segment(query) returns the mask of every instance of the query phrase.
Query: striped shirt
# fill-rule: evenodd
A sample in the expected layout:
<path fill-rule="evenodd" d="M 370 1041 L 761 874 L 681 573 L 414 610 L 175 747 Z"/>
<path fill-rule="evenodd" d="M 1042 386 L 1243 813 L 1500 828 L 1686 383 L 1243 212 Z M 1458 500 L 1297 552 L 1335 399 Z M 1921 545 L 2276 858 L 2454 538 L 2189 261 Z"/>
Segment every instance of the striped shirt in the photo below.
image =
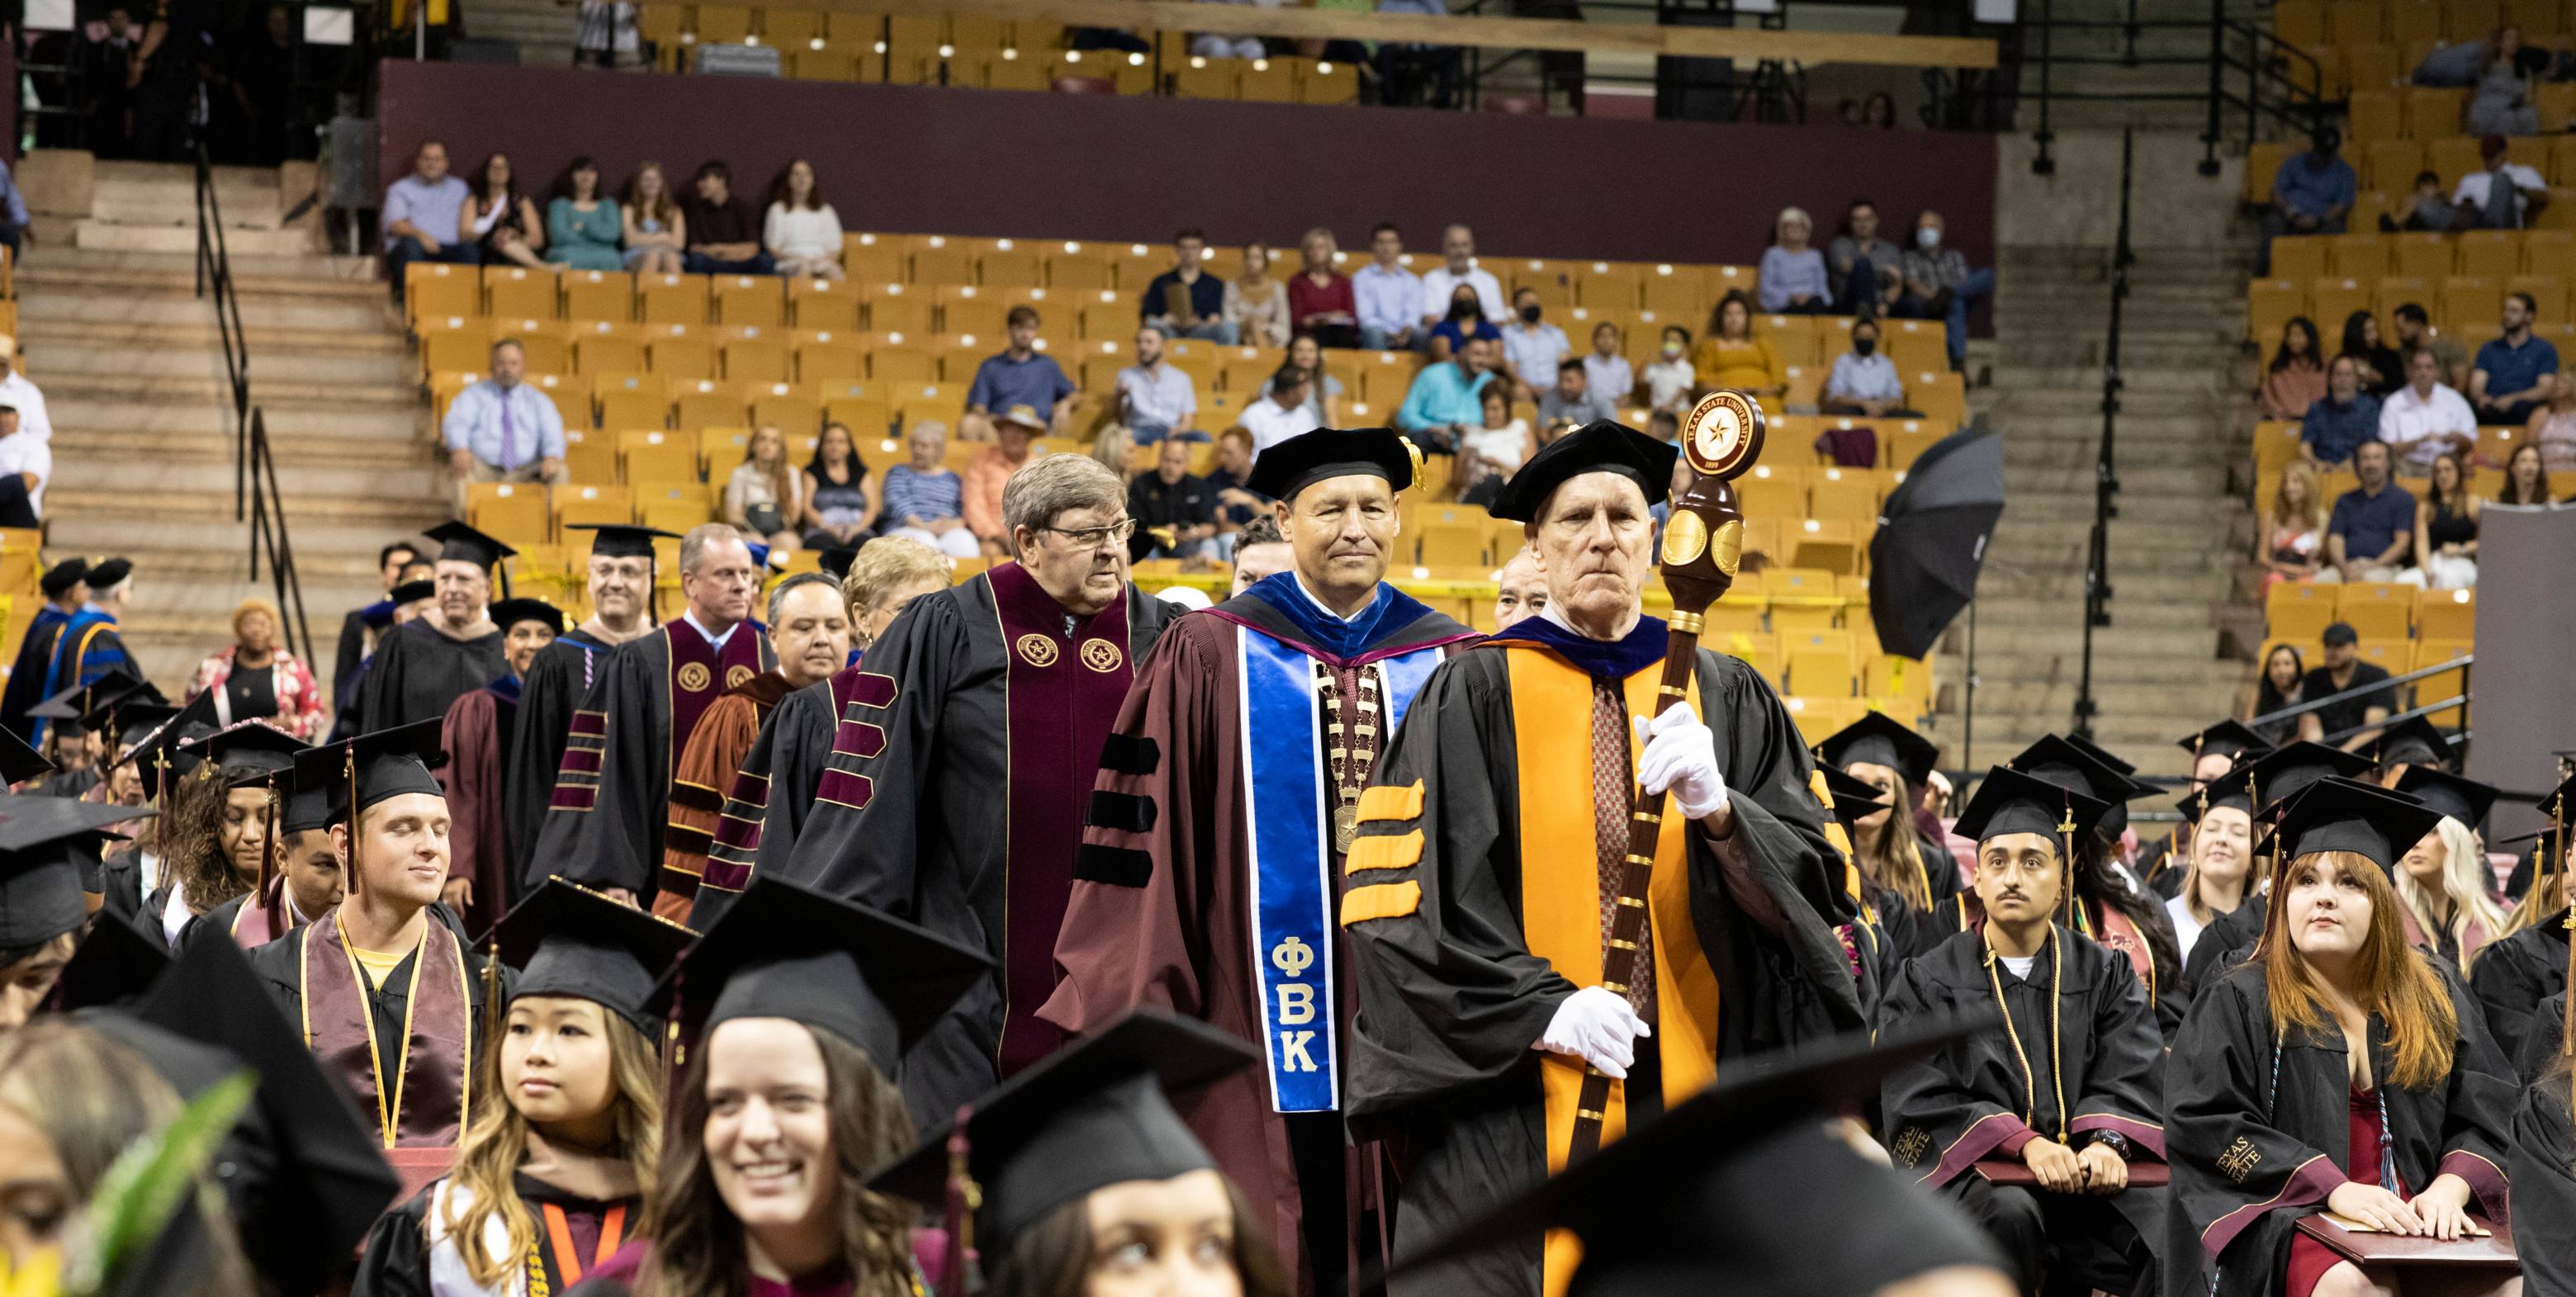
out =
<path fill-rule="evenodd" d="M 884 517 L 892 524 L 915 517 L 927 521 L 962 517 L 962 482 L 957 473 L 943 468 L 925 474 L 908 465 L 898 465 L 886 470 L 883 482 Z"/>

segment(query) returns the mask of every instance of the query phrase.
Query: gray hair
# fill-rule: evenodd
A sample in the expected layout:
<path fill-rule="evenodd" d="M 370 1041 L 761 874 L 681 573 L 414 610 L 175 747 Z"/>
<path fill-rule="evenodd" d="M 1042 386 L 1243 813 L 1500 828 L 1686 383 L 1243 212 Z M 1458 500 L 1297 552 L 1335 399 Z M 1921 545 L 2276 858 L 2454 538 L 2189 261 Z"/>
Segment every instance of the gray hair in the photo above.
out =
<path fill-rule="evenodd" d="M 774 627 L 781 621 L 786 600 L 792 592 L 800 588 L 819 585 L 829 587 L 837 594 L 840 584 L 831 575 L 818 571 L 808 571 L 791 576 L 777 584 L 771 591 L 766 609 L 766 622 Z"/>
<path fill-rule="evenodd" d="M 1087 508 L 1113 513 L 1125 505 L 1126 491 L 1117 474 L 1090 456 L 1062 453 L 1042 457 L 1011 475 L 1005 487 L 1002 504 L 1004 531 L 1013 535 L 1023 526 L 1035 529 L 1051 526 L 1066 512 Z"/>
<path fill-rule="evenodd" d="M 954 578 L 954 560 L 931 546 L 909 537 L 885 536 L 868 541 L 855 556 L 840 590 L 854 620 L 872 612 L 894 588 L 934 576 L 946 584 Z"/>
<path fill-rule="evenodd" d="M 694 575 L 702 563 L 708 546 L 730 542 L 742 543 L 743 538 L 736 528 L 727 523 L 711 522 L 691 528 L 682 538 L 679 553 L 679 570 L 684 575 Z"/>

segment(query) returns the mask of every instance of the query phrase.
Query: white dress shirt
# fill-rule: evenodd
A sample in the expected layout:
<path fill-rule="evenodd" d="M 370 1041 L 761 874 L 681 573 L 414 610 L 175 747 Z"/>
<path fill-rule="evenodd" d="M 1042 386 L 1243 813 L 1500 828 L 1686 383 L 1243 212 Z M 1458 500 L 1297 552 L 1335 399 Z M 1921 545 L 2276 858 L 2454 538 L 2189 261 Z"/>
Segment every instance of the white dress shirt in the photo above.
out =
<path fill-rule="evenodd" d="M 2452 200 L 2455 205 L 2465 204 L 2483 216 L 2490 199 L 2496 172 L 2483 170 L 2465 175 L 2453 193 Z M 2517 190 L 2515 206 L 2518 217 L 2527 215 L 2529 200 L 2526 190 L 2546 190 L 2547 182 L 2538 171 L 2526 165 L 2507 163 L 2501 173 L 2509 177 Z"/>
<path fill-rule="evenodd" d="M 1252 436 L 1255 459 L 1272 446 L 1321 426 L 1314 416 L 1311 403 L 1283 407 L 1274 399 L 1266 397 L 1241 410 L 1237 420 Z"/>
<path fill-rule="evenodd" d="M 9 404 L 18 410 L 20 418 L 20 434 L 38 441 L 49 441 L 52 433 L 49 415 L 44 396 L 34 383 L 13 368 L 5 378 L 0 378 L 0 404 Z"/>
<path fill-rule="evenodd" d="M 1454 288 L 1461 282 L 1470 283 L 1475 289 L 1485 318 L 1498 326 L 1508 320 L 1507 302 L 1497 279 L 1492 273 L 1480 267 L 1472 266 L 1462 275 L 1452 273 L 1444 263 L 1422 276 L 1422 314 L 1425 320 L 1435 321 L 1448 315 Z"/>
<path fill-rule="evenodd" d="M 693 609 L 684 611 L 683 618 L 714 650 L 720 653 L 732 635 L 746 623 L 737 622 L 730 626 L 721 634 L 713 633 L 696 617 Z"/>
<path fill-rule="evenodd" d="M 43 514 L 45 489 L 49 485 L 53 465 L 49 443 L 28 433 L 22 425 L 18 432 L 0 439 L 0 474 L 34 473 L 39 481 L 29 492 L 29 503 L 41 519 Z"/>
<path fill-rule="evenodd" d="M 2419 397 L 2411 383 L 2394 392 L 2382 403 L 2379 438 L 2390 446 L 2392 454 L 2409 465 L 2427 469 L 2442 451 L 2453 448 L 2448 434 L 2464 434 L 2474 442 L 2477 432 L 2477 418 L 2465 399 L 2454 389 L 2437 381 L 2429 397 Z"/>

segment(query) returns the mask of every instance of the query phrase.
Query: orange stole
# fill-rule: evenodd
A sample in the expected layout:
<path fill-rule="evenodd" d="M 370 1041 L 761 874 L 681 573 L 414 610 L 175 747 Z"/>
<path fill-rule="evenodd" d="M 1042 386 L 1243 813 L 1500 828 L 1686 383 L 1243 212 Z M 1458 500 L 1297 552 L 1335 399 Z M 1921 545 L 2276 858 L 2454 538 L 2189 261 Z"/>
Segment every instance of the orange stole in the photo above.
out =
<path fill-rule="evenodd" d="M 1523 926 L 1527 948 L 1580 988 L 1603 981 L 1603 945 L 1598 904 L 1600 881 L 1592 799 L 1591 679 L 1542 647 L 1508 647 L 1517 765 Z M 1659 1050 L 1665 1106 L 1669 1108 L 1709 1085 L 1714 1076 L 1720 987 L 1691 923 L 1682 820 L 1669 812 L 1659 835 L 1648 895 L 1657 993 L 1657 1017 L 1649 1044 Z M 1541 1058 L 1549 1173 L 1562 1170 L 1568 1159 L 1583 1068 L 1573 1059 L 1546 1052 Z M 1563 1294 L 1580 1256 L 1580 1245 L 1569 1231 L 1551 1231 L 1545 1247 L 1545 1295 Z M 1630 717 L 1657 714 L 1661 662 L 1626 679 L 1622 689 Z M 1602 1125 L 1604 1144 L 1624 1133 L 1624 1083 L 1612 1083 Z M 1694 673 L 1686 698 L 1697 712 L 1697 681 Z M 1631 770 L 1636 757 L 1634 731 L 1628 736 Z"/>

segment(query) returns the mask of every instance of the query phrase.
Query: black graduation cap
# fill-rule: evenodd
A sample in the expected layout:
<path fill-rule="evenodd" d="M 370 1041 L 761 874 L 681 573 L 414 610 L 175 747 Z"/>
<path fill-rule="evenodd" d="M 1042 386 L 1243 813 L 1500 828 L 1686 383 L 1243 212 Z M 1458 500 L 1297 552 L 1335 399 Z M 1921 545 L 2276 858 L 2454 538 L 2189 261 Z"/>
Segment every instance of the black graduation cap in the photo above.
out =
<path fill-rule="evenodd" d="M 2495 786 L 2467 779 L 2430 766 L 2416 765 L 2410 767 L 2397 784 L 2396 791 L 2412 797 L 2426 806 L 2473 829 L 2482 822 L 2502 792 Z"/>
<path fill-rule="evenodd" d="M 2251 816 L 2254 810 L 2250 767 L 2240 764 L 2226 774 L 2208 782 L 2202 788 L 2186 793 L 2174 803 L 2189 823 L 2198 824 L 2209 809 L 2232 808 Z"/>
<path fill-rule="evenodd" d="M 202 759 L 214 760 L 229 787 L 265 783 L 292 768 L 295 756 L 308 745 L 261 721 L 255 719 L 243 721 L 201 737 L 180 741 L 179 748 Z"/>
<path fill-rule="evenodd" d="M 2105 763 L 2090 750 L 2063 736 L 2051 734 L 2043 737 L 2006 762 L 2012 768 L 2073 791 L 2087 792 L 2107 805 L 2097 825 L 2104 833 L 2116 836 L 2127 826 L 2126 800 L 2162 792 L 2160 786 L 2135 779 Z"/>
<path fill-rule="evenodd" d="M 2085 793 L 2019 770 L 2002 766 L 1991 768 L 1951 830 L 1961 837 L 1980 842 L 2004 834 L 2029 832 L 2059 838 L 2062 823 L 2071 819 L 2077 836 L 2095 827 L 2111 805 Z"/>
<path fill-rule="evenodd" d="M 89 568 L 84 582 L 93 590 L 106 590 L 121 583 L 131 576 L 133 569 L 131 560 L 121 555 L 100 561 Z"/>
<path fill-rule="evenodd" d="M 565 530 L 588 531 L 594 533 L 592 555 L 612 557 L 639 556 L 649 558 L 654 557 L 654 540 L 659 539 L 681 539 L 677 534 L 655 528 L 620 524 L 565 524 Z"/>
<path fill-rule="evenodd" d="M 1848 1297 L 1944 1266 L 1974 1264 L 2002 1268 L 2002 1260 L 1968 1220 L 1822 1132 L 1829 1114 L 1877 1095 L 1884 1076 L 1959 1039 L 1994 1030 L 2000 1019 L 1990 1012 L 1947 1022 L 1921 1034 L 1886 1032 L 1874 1046 L 1861 1032 L 1765 1057 L 1757 1067 L 1722 1068 L 1715 1084 L 1671 1109 L 1648 1130 L 1612 1143 L 1394 1261 L 1390 1276 L 1501 1246 L 1530 1246 L 1550 1228 L 1573 1229 L 1585 1246 L 1575 1285 L 1590 1297 L 1638 1297 L 1684 1293 L 1758 1293 L 1770 1297 Z M 1856 1236 L 1847 1226 L 1855 1219 L 1871 1224 Z"/>
<path fill-rule="evenodd" d="M 2124 776 L 2136 774 L 2136 764 L 2119 757 L 2092 740 L 2080 734 L 2069 734 L 2064 736 L 2068 743 L 2093 758 L 2102 765 Z"/>
<path fill-rule="evenodd" d="M 117 747 L 121 750 L 142 742 L 154 731 L 180 713 L 180 708 L 169 704 L 135 701 L 118 703 L 83 714 L 81 721 L 88 728 L 103 729 L 113 722 Z"/>
<path fill-rule="evenodd" d="M 778 1017 L 793 1020 L 849 1042 L 890 1073 L 899 1060 L 977 980 L 989 977 L 994 962 L 984 952 L 877 910 L 772 877 L 759 877 L 656 986 L 649 1008 L 660 1017 L 676 997 L 681 1025 L 708 1030 L 736 1018 Z"/>
<path fill-rule="evenodd" d="M 1099 1188 L 1132 1181 L 1158 1181 L 1216 1166 L 1213 1158 L 1178 1115 L 1167 1096 L 1231 1075 L 1256 1062 L 1256 1048 L 1229 1031 L 1159 1010 L 1140 1009 L 1003 1082 L 974 1101 L 966 1124 L 968 1172 L 981 1189 L 975 1227 L 976 1246 L 987 1256 L 1001 1255 L 1028 1228 Z M 871 1189 L 933 1206 L 946 1203 L 952 1122 L 870 1177 Z"/>
<path fill-rule="evenodd" d="M 1821 741 L 1817 749 L 1827 764 L 1843 767 L 1865 762 L 1901 771 L 1910 787 L 1919 788 L 1926 782 L 1938 762 L 1939 746 L 1882 712 L 1873 711 Z"/>
<path fill-rule="evenodd" d="M 1545 445 L 1509 478 L 1488 509 L 1494 518 L 1532 522 L 1546 499 L 1561 483 L 1580 474 L 1607 471 L 1629 477 L 1641 487 L 1649 507 L 1666 500 L 1678 447 L 1607 420 L 1589 424 Z"/>
<path fill-rule="evenodd" d="M 496 626 L 506 631 L 515 623 L 526 621 L 538 621 L 547 625 L 552 633 L 559 636 L 564 631 L 564 615 L 560 609 L 543 600 L 527 597 L 517 597 L 495 601 L 489 605 L 488 615 Z"/>
<path fill-rule="evenodd" d="M 96 858 L 95 834 L 108 826 L 148 816 L 151 811 L 45 795 L 0 795 L 0 949 L 36 946 L 79 928 L 86 918 L 80 863 L 84 852 Z"/>
<path fill-rule="evenodd" d="M 11 786 L 53 772 L 57 767 L 30 747 L 12 731 L 0 729 L 0 786 Z"/>
<path fill-rule="evenodd" d="M 859 551 L 855 546 L 835 546 L 823 549 L 818 556 L 818 569 L 838 580 L 846 580 Z"/>
<path fill-rule="evenodd" d="M 623 1018 L 649 1039 L 656 1037 L 659 1021 L 647 1008 L 656 981 L 698 935 L 693 930 L 555 876 L 500 918 L 489 937 L 498 960 L 518 971 L 509 996 L 561 996 L 591 1001 Z"/>
<path fill-rule="evenodd" d="M 89 574 L 90 568 L 85 558 L 75 557 L 53 565 L 40 577 L 39 587 L 48 599 L 59 599 L 74 586 L 82 583 Z"/>
<path fill-rule="evenodd" d="M 2356 777 L 2371 769 L 2372 760 L 2359 754 L 2308 741 L 2299 741 L 2273 750 L 2252 762 L 2252 793 L 2262 814 L 2267 814 L 2315 782 L 2331 776 Z"/>
<path fill-rule="evenodd" d="M 32 717 L 56 720 L 76 720 L 91 712 L 102 709 L 135 690 L 148 687 L 144 681 L 121 668 L 112 668 L 88 686 L 76 686 L 62 691 L 31 706 L 28 713 Z"/>
<path fill-rule="evenodd" d="M 2177 741 L 2175 745 L 2198 756 L 2221 755 L 2236 757 L 2249 753 L 2259 756 L 2273 750 L 2273 746 L 2249 727 L 2231 719 L 2219 722 Z"/>
<path fill-rule="evenodd" d="M 424 793 L 444 798 L 444 789 L 430 770 L 445 758 L 440 746 L 443 717 L 377 731 L 329 745 L 304 748 L 295 755 L 292 775 L 297 787 L 320 787 L 329 801 L 329 823 L 340 823 L 368 807 L 403 793 Z M 355 805 L 351 805 L 351 764 L 355 767 Z"/>
<path fill-rule="evenodd" d="M 2439 766 L 2446 769 L 2452 765 L 2452 750 L 2449 740 L 2423 716 L 2416 716 L 2386 725 L 2373 743 L 2371 751 L 2378 764 L 2384 766 L 2402 763 L 2412 766 Z"/>
<path fill-rule="evenodd" d="M 2409 849 L 2438 827 L 2442 813 L 2407 796 L 2374 785 L 2339 777 L 2328 777 L 2306 786 L 2289 805 L 2278 831 L 2288 846 L 2280 855 L 2284 862 L 2319 851 L 2346 851 L 2358 853 L 2391 872 Z"/>
<path fill-rule="evenodd" d="M 463 522 L 448 521 L 429 529 L 424 535 L 440 544 L 437 561 L 464 561 L 488 572 L 503 560 L 516 554 L 515 548 Z"/>
<path fill-rule="evenodd" d="M 1318 428 L 1277 443 L 1259 453 L 1244 485 L 1254 493 L 1282 501 L 1292 500 L 1296 493 L 1319 481 L 1343 476 L 1370 475 L 1383 477 L 1397 493 L 1408 489 L 1414 481 L 1411 445 L 1390 428 L 1341 430 Z"/>
<path fill-rule="evenodd" d="M 284 778 L 291 788 L 279 820 L 278 828 L 281 835 L 328 829 L 335 821 L 329 782 L 303 778 L 291 768 Z"/>
<path fill-rule="evenodd" d="M 434 581 L 423 579 L 398 583 L 388 594 L 388 602 L 393 608 L 435 597 L 436 590 Z"/>
<path fill-rule="evenodd" d="M 216 691 L 208 690 L 185 704 L 177 713 L 131 747 L 125 759 L 135 763 L 145 797 L 159 797 L 162 786 L 161 776 L 165 766 L 173 777 L 184 777 L 194 772 L 202 757 L 180 746 L 188 740 L 212 734 L 216 726 Z"/>
<path fill-rule="evenodd" d="M 1833 815 L 1848 827 L 1857 827 L 1858 820 L 1881 811 L 1891 809 L 1885 793 L 1877 787 L 1850 774 L 1841 768 L 1830 764 L 1819 764 L 1818 769 L 1822 774 L 1833 803 Z"/>
<path fill-rule="evenodd" d="M 102 909 L 59 975 L 47 1005 L 57 1012 L 123 1006 L 144 996 L 172 962 L 171 950 L 157 929 L 148 932 L 139 926 L 140 918 L 128 918 L 111 909 Z"/>

